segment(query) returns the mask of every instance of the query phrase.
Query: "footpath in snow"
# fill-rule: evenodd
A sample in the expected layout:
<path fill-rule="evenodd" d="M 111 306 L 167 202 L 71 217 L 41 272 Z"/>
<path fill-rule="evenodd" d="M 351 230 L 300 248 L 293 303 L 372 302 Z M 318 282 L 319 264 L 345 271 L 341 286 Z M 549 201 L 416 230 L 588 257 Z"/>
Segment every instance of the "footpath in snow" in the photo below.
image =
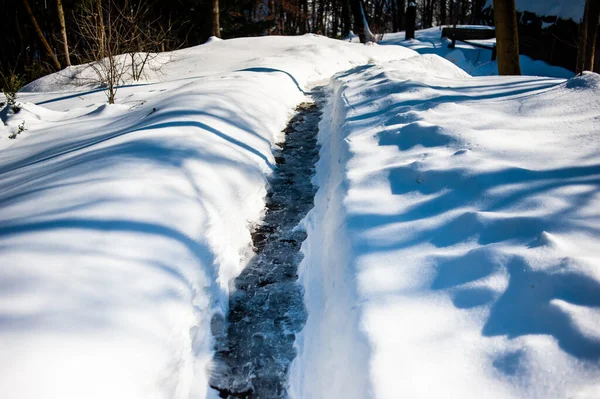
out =
<path fill-rule="evenodd" d="M 306 237 L 306 232 L 297 229 L 298 224 L 313 206 L 315 187 L 310 183 L 318 155 L 316 141 L 320 111 L 318 103 L 303 103 L 297 109 L 297 113 L 285 129 L 285 141 L 277 144 L 281 149 L 275 152 L 278 166 L 269 182 L 265 217 L 252 234 L 256 255 L 235 280 L 235 289 L 230 298 L 230 308 L 225 331 L 217 335 L 217 349 L 210 384 L 218 390 L 223 398 L 287 398 L 288 367 L 296 355 L 294 346 L 295 334 L 303 329 L 307 317 L 302 286 L 297 283 L 297 268 L 301 259 L 300 246 Z M 310 96 L 317 100 L 322 100 L 319 90 L 314 89 Z"/>
<path fill-rule="evenodd" d="M 274 365 L 275 374 L 289 371 L 288 387 L 278 379 L 271 387 L 294 398 L 598 398 L 600 395 L 600 77 L 596 73 L 576 76 L 532 62 L 524 73 L 551 77 L 471 77 L 494 72 L 476 61 L 487 55 L 468 48 L 446 54 L 439 38 L 365 46 L 309 35 L 221 40 L 159 56 L 160 72 L 151 71 L 142 82 L 128 82 L 117 93 L 117 104 L 108 106 L 101 90 L 89 84 L 90 69 L 79 65 L 31 83 L 20 93 L 21 110 L 0 127 L 0 393 L 14 399 L 148 399 L 218 398 L 210 377 L 227 374 L 213 359 L 230 305 L 250 282 L 259 288 L 274 285 L 244 266 L 257 265 L 251 234 L 265 216 L 269 180 L 277 178 L 275 153 L 297 105 L 305 101 L 312 86 L 329 82 L 319 130 L 319 159 L 312 183 L 317 187 L 313 209 L 290 234 L 308 235 L 301 247 L 298 283 L 304 288 L 304 307 L 295 301 L 296 321 L 307 320 L 292 349 L 290 336 L 300 328 L 285 317 L 277 327 L 283 332 L 284 356 L 249 358 L 249 374 L 235 374 L 241 389 L 261 379 L 251 373 L 259 367 Z M 245 326 L 258 346 L 263 340 L 260 323 L 232 326 L 236 308 L 229 315 L 232 329 Z M 12 141 L 9 134 L 23 124 L 26 129 Z"/>
<path fill-rule="evenodd" d="M 307 324 L 297 340 L 298 356 L 292 368 L 291 390 L 296 398 L 596 398 L 600 396 L 600 140 L 600 75 L 589 73 L 569 80 L 528 76 L 510 77 L 472 77 L 447 60 L 430 54 L 379 65 L 367 65 L 336 75 L 328 87 L 330 97 L 320 126 L 319 141 L 322 147 L 315 182 L 319 187 L 313 208 L 305 221 L 308 237 L 301 249 L 305 256 L 300 266 L 300 279 L 306 290 Z"/>
<path fill-rule="evenodd" d="M 355 66 L 414 56 L 414 51 L 398 47 L 361 46 L 311 35 L 299 37 L 269 37 L 211 41 L 207 44 L 159 56 L 161 70 L 118 89 L 116 105 L 106 105 L 105 94 L 90 82 L 91 69 L 78 65 L 31 83 L 18 96 L 23 108 L 0 128 L 0 388 L 1 396 L 14 399 L 75 398 L 172 399 L 217 397 L 217 392 L 208 386 L 215 346 L 210 322 L 226 315 L 234 281 L 253 255 L 250 229 L 263 217 L 268 178 L 276 164 L 272 151 L 296 106 L 303 101 L 313 82 L 327 80 L 335 73 Z M 7 136 L 24 122 L 27 130 L 11 141 Z"/>

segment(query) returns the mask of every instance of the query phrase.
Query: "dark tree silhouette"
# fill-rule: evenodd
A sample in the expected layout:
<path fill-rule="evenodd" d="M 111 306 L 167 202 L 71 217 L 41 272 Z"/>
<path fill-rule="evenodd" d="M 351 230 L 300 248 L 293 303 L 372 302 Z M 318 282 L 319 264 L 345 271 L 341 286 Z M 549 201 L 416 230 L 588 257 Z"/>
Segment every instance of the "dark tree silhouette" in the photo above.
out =
<path fill-rule="evenodd" d="M 576 67 L 576 73 L 580 73 L 584 71 L 592 71 L 594 66 L 594 57 L 597 33 L 598 25 L 600 17 L 600 0 L 586 0 L 584 14 L 580 26 Z"/>

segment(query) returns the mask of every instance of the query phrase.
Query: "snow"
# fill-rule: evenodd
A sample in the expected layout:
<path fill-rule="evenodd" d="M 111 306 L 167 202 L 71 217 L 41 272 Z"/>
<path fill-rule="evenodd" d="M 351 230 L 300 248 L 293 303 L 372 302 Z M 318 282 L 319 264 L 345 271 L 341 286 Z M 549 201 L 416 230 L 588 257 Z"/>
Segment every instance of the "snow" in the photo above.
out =
<path fill-rule="evenodd" d="M 521 12 L 528 11 L 536 14 L 540 16 L 556 16 L 565 19 L 571 19 L 578 23 L 583 16 L 585 4 L 585 0 L 516 0 L 516 9 Z M 487 0 L 486 7 L 493 7 L 493 0 Z"/>
<path fill-rule="evenodd" d="M 597 398 L 600 394 L 600 311 L 600 257 L 597 249 L 600 238 L 599 179 L 600 75 L 590 73 L 567 80 L 544 77 L 472 77 L 438 55 L 428 54 L 386 64 L 361 67 L 334 77 L 329 86 L 330 100 L 320 126 L 321 159 L 317 165 L 315 207 L 304 221 L 309 237 L 302 246 L 301 281 L 306 288 L 307 324 L 296 342 L 299 354 L 293 366 L 292 390 L 296 398 L 399 398 L 524 398 Z"/>
<path fill-rule="evenodd" d="M 386 34 L 379 44 L 386 45 L 400 45 L 414 50 L 421 54 L 435 54 L 447 59 L 473 76 L 481 76 L 498 75 L 497 61 L 491 61 L 492 50 L 474 46 L 457 40 L 455 49 L 448 48 L 449 39 L 441 37 L 441 27 L 434 27 L 417 31 L 415 39 L 406 41 L 404 32 Z M 575 74 L 565 68 L 550 65 L 542 61 L 534 60 L 527 56 L 521 54 L 520 62 L 523 75 L 556 77 L 563 78 L 570 78 Z M 495 39 L 487 40 L 472 40 L 471 42 L 488 46 L 495 46 Z M 472 30 L 477 25 L 464 25 Z"/>
<path fill-rule="evenodd" d="M 251 254 L 250 226 L 262 217 L 266 181 L 275 163 L 271 151 L 296 104 L 303 101 L 312 84 L 353 66 L 408 57 L 416 54 L 409 49 L 358 46 L 313 35 L 298 37 L 273 37 L 210 41 L 205 45 L 161 55 L 160 69 L 150 70 L 141 82 L 128 81 L 118 90 L 116 105 L 106 105 L 104 93 L 89 82 L 91 68 L 80 65 L 31 83 L 19 96 L 21 111 L 8 117 L 0 142 L 0 322 L 0 385 L 3 396 L 14 398 L 202 398 L 216 395 L 207 385 L 212 349 L 211 318 L 226 311 L 231 279 L 239 274 Z M 11 141 L 6 136 L 25 120 L 27 130 Z"/>
<path fill-rule="evenodd" d="M 317 85 L 328 84 L 329 98 L 320 124 L 315 206 L 298 228 L 307 230 L 299 281 L 304 285 L 308 321 L 296 342 L 298 353 L 290 374 L 290 393 L 296 398 L 395 398 L 399 397 L 490 398 L 600 397 L 600 255 L 599 182 L 600 76 L 591 72 L 574 78 L 571 72 L 522 58 L 524 77 L 497 77 L 488 50 L 460 44 L 450 51 L 437 28 L 418 32 L 416 41 L 403 41 L 402 33 L 386 35 L 382 45 L 365 46 L 311 35 L 220 40 L 213 38 L 204 45 L 155 56 L 145 76 L 137 82 L 125 77 L 115 105 L 107 105 L 89 66 L 76 66 L 29 84 L 19 95 L 20 112 L 5 110 L 0 128 L 0 385 L 3 396 L 14 398 L 214 398 L 216 394 L 207 384 L 213 353 L 213 332 L 219 334 L 233 280 L 252 256 L 250 229 L 263 216 L 267 182 L 275 163 L 271 149 L 298 103 Z M 24 123 L 26 129 L 13 140 L 7 138 Z"/>

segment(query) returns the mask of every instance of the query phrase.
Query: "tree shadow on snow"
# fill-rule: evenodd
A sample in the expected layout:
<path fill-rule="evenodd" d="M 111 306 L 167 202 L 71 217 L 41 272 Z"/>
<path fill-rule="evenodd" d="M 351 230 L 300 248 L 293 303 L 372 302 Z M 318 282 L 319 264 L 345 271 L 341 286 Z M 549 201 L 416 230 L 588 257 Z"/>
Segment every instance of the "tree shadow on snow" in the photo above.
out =
<path fill-rule="evenodd" d="M 362 232 L 405 223 L 419 223 L 413 232 L 396 236 L 391 235 L 375 240 L 358 240 L 353 243 L 358 253 L 375 253 L 427 245 L 437 248 L 447 248 L 465 243 L 478 244 L 477 248 L 462 254 L 430 257 L 434 272 L 429 290 L 446 292 L 457 309 L 470 309 L 482 306 L 489 308 L 489 314 L 483 324 L 481 335 L 485 337 L 504 336 L 511 338 L 536 335 L 552 336 L 564 352 L 578 359 L 595 362 L 600 361 L 600 341 L 580 326 L 569 306 L 580 306 L 596 309 L 600 308 L 600 284 L 580 270 L 569 257 L 559 258 L 555 264 L 543 269 L 533 267 L 525 256 L 505 254 L 493 247 L 500 243 L 532 248 L 543 232 L 562 233 L 576 232 L 600 235 L 600 230 L 589 224 L 580 210 L 593 204 L 600 193 L 600 164 L 537 170 L 509 166 L 489 171 L 479 171 L 464 167 L 440 170 L 429 170 L 427 163 L 417 160 L 411 163 L 393 167 L 389 171 L 390 194 L 418 198 L 396 213 L 385 213 L 374 210 L 347 214 L 349 228 Z M 497 85 L 491 83 L 461 88 L 437 87 L 414 81 L 375 85 L 374 90 L 363 103 L 352 104 L 355 110 L 364 105 L 366 112 L 353 114 L 349 121 L 353 127 L 371 127 L 387 113 L 393 115 L 384 125 L 403 125 L 396 131 L 385 131 L 377 137 L 381 146 L 397 146 L 401 152 L 420 146 L 428 148 L 453 146 L 456 137 L 446 133 L 442 127 L 427 124 L 411 111 L 431 109 L 442 103 L 474 101 L 490 99 L 497 101 L 516 96 L 522 97 L 560 84 L 556 79 L 525 79 Z M 517 375 L 528 354 L 523 350 L 505 351 L 491 360 L 493 366 L 506 375 Z M 389 94 L 432 89 L 441 94 L 425 100 L 385 101 Z M 499 290 L 481 283 L 496 276 L 509 279 L 506 290 Z M 528 214 L 510 214 L 520 203 L 538 211 Z M 543 203 L 543 198 L 558 196 L 562 205 L 550 208 Z M 373 103 L 382 100 L 382 109 L 372 111 Z M 496 93 L 485 93 L 492 86 L 500 86 Z M 436 223 L 431 223 L 434 217 L 449 215 Z M 469 150 L 456 151 L 456 156 L 464 156 Z M 481 93 L 472 93 L 473 88 L 481 89 Z"/>

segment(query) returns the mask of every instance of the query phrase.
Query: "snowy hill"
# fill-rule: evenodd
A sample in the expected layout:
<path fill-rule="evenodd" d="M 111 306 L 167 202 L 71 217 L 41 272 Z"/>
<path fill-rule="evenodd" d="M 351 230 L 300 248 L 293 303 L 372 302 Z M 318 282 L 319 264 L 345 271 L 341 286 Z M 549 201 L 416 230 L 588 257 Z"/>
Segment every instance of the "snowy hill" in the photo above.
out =
<path fill-rule="evenodd" d="M 251 253 L 249 225 L 259 220 L 264 204 L 266 178 L 275 164 L 271 150 L 273 143 L 280 140 L 288 117 L 314 82 L 329 78 L 333 73 L 362 64 L 414 56 L 412 50 L 357 46 L 312 35 L 290 38 L 272 37 L 218 41 L 173 53 L 154 83 L 131 84 L 117 91 L 117 104 L 108 106 L 103 91 L 87 87 L 83 91 L 70 76 L 81 76 L 81 66 L 31 83 L 19 97 L 23 108 L 7 122 L 12 130 L 24 121 L 27 130 L 13 140 L 0 136 L 0 310 L 0 355 L 5 366 L 0 372 L 0 391 L 9 398 L 198 398 L 207 395 L 207 367 L 212 356 L 211 317 L 226 311 L 230 280 L 240 272 Z"/>

